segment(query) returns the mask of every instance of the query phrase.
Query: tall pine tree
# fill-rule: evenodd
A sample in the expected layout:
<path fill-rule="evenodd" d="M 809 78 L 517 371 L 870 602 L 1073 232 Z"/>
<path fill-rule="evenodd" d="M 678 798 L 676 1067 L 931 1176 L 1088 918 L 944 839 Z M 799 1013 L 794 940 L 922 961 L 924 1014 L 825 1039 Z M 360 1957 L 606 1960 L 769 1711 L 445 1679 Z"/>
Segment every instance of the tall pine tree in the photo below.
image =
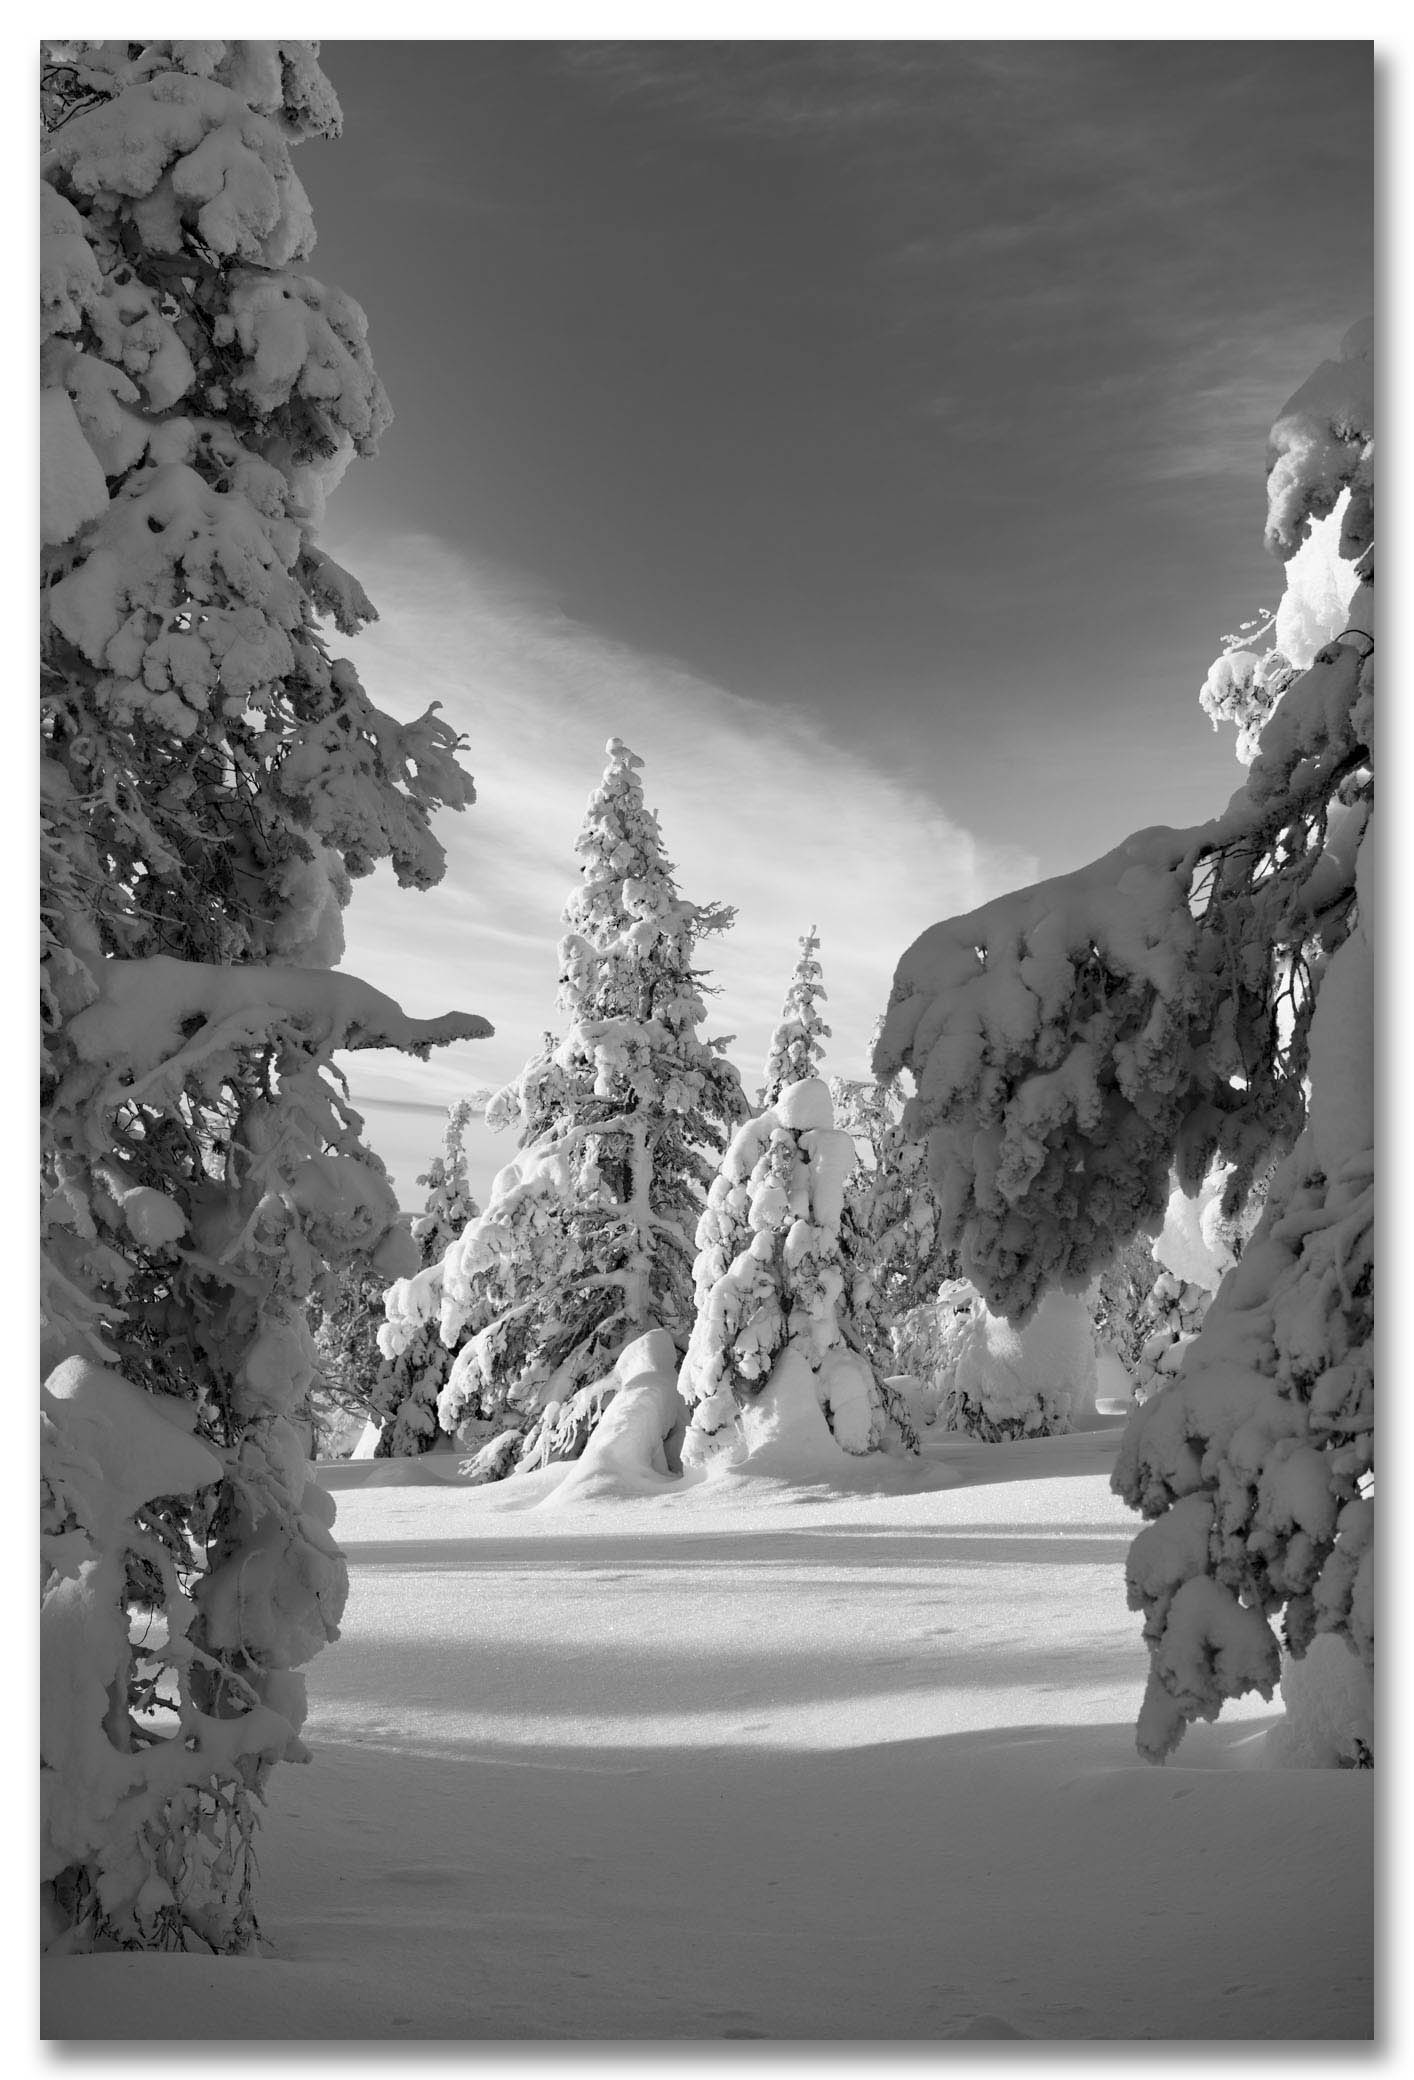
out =
<path fill-rule="evenodd" d="M 638 758 L 616 737 L 576 843 L 582 882 L 564 911 L 568 931 L 560 946 L 559 1003 L 569 1022 L 488 1109 L 488 1119 L 517 1124 L 519 1153 L 496 1178 L 488 1205 L 429 1271 L 391 1291 L 382 1348 L 395 1357 L 431 1316 L 457 1357 L 440 1400 L 441 1422 L 482 1445 L 479 1470 L 491 1476 L 578 1454 L 614 1389 L 610 1368 L 624 1344 L 659 1326 L 684 1349 L 693 1318 L 693 1233 L 716 1158 L 746 1106 L 723 1040 L 701 1037 L 705 1004 L 696 957 L 700 939 L 729 926 L 731 910 L 688 902 L 678 892 L 656 817 L 645 806 Z"/>

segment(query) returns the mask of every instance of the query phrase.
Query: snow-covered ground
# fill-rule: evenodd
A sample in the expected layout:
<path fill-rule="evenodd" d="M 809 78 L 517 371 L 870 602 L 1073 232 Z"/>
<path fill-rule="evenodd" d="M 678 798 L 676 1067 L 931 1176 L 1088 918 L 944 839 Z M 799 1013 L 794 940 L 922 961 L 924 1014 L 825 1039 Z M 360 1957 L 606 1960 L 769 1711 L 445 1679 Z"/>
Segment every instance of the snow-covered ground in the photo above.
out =
<path fill-rule="evenodd" d="M 455 1481 L 456 1457 L 327 1466 L 353 1581 L 342 1638 L 310 1670 L 312 1768 L 277 1771 L 259 1853 L 268 1961 L 112 1954 L 46 1962 L 43 2028 L 49 2037 L 327 2039 L 1360 2039 L 1372 2033 L 1372 1774 L 1264 1768 L 1263 1735 L 1277 1714 L 1259 1701 L 1193 1733 L 1166 1768 L 1140 1764 L 1131 1732 L 1146 1671 L 1137 1618 L 1125 1608 L 1123 1562 L 1137 1520 L 1107 1491 L 1118 1424 L 1056 1439 L 986 1445 L 928 1433 L 921 1466 L 872 1457 L 830 1482 L 791 1487 L 742 1469 L 653 1493 L 586 1492 L 564 1466 L 475 1490 Z"/>

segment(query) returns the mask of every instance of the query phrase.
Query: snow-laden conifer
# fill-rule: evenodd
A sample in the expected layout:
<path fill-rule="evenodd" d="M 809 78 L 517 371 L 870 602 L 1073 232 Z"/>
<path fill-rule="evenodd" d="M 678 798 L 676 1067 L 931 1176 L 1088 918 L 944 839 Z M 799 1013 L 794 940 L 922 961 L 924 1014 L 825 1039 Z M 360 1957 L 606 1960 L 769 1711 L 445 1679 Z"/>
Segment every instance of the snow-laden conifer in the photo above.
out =
<path fill-rule="evenodd" d="M 313 1369 L 306 1310 L 334 1266 L 360 1253 L 388 1279 L 409 1263 L 394 1196 L 331 1062 L 335 1049 L 428 1046 L 489 1031 L 479 1018 L 412 1019 L 366 983 L 334 973 L 351 879 L 389 856 L 402 883 L 427 886 L 442 872 L 429 812 L 473 798 L 452 734 L 430 714 L 405 725 L 371 706 L 350 664 L 329 655 L 322 619 L 350 635 L 373 609 L 313 538 L 325 492 L 354 453 L 370 453 L 389 416 L 356 304 L 300 271 L 314 232 L 290 151 L 303 137 L 338 134 L 339 107 L 308 43 L 195 41 L 50 44 L 44 48 L 41 189 L 43 1287 L 42 1867 L 45 1935 L 55 1946 L 251 1947 L 254 1812 L 275 1761 L 302 1758 L 303 1663 L 335 1634 L 346 1587 L 328 1496 L 311 1480 L 295 1418 Z"/>
<path fill-rule="evenodd" d="M 645 806 L 638 758 L 616 737 L 576 842 L 582 881 L 563 913 L 568 930 L 560 945 L 559 1004 L 569 1023 L 488 1106 L 488 1122 L 516 1126 L 519 1150 L 494 1181 L 486 1208 L 428 1270 L 390 1291 L 381 1347 L 394 1358 L 431 1317 L 456 1358 L 440 1398 L 440 1421 L 478 1448 L 478 1472 L 492 1477 L 578 1454 L 615 1388 L 614 1361 L 624 1345 L 659 1327 L 684 1348 L 693 1316 L 693 1236 L 715 1160 L 746 1104 L 722 1040 L 701 1037 L 705 1008 L 696 957 L 700 939 L 731 924 L 729 908 L 690 903 L 678 893 L 656 816 Z"/>
<path fill-rule="evenodd" d="M 454 1355 L 441 1338 L 437 1320 L 429 1315 L 392 1358 L 381 1361 L 369 1403 L 373 1418 L 382 1424 L 376 1457 L 417 1455 L 431 1448 L 438 1436 L 437 1403 Z M 441 1151 L 416 1181 L 427 1187 L 423 1211 L 412 1223 L 411 1233 L 423 1270 L 434 1265 L 480 1210 L 469 1186 L 464 1138 L 473 1107 L 470 1099 L 459 1100 L 450 1108 Z M 377 1338 L 385 1319 L 384 1294 L 380 1292 L 376 1321 L 364 1325 L 365 1348 L 379 1357 Z"/>
<path fill-rule="evenodd" d="M 1260 1221 L 1171 1380 L 1130 1421 L 1114 1475 L 1117 1491 L 1154 1521 L 1135 1541 L 1127 1571 L 1132 1604 L 1143 1611 L 1152 1669 L 1138 1734 L 1142 1753 L 1161 1760 L 1193 1721 L 1252 1688 L 1270 1696 L 1281 1673 L 1281 1642 L 1298 1658 L 1325 1631 L 1373 1665 L 1372 1502 L 1373 1123 L 1372 1118 L 1373 427 L 1372 327 L 1364 323 L 1291 399 L 1271 432 L 1268 545 L 1286 560 L 1345 494 L 1339 548 L 1360 581 L 1348 607 L 1265 722 L 1247 782 L 1220 817 L 1191 831 L 1142 831 L 1098 863 L 928 931 L 901 960 L 875 1065 L 885 1073 L 908 1061 L 920 1083 L 915 1122 L 931 1132 L 946 1238 L 992 1304 L 1021 1319 L 1052 1282 L 1078 1288 L 1139 1230 L 1161 1225 L 1173 1166 L 1184 1190 L 1195 1193 L 1215 1156 L 1230 1164 L 1224 1211 L 1233 1213 L 1278 1152 Z"/>
<path fill-rule="evenodd" d="M 845 1189 L 856 1158 L 852 1137 L 835 1127 L 830 1089 L 817 1077 L 787 1085 L 774 1104 L 739 1127 L 726 1152 L 697 1229 L 696 1318 L 680 1377 L 680 1393 L 692 1410 L 683 1459 L 748 1456 L 766 1444 L 786 1469 L 804 1470 L 822 1451 L 864 1454 L 894 1440 L 916 1449 L 916 1438 L 902 1400 L 879 1376 L 849 1304 L 841 1234 Z"/>
<path fill-rule="evenodd" d="M 854 1138 L 858 1154 L 847 1185 L 841 1231 L 849 1305 L 871 1354 L 882 1371 L 892 1370 L 898 1361 L 898 1336 L 906 1316 L 931 1302 L 954 1267 L 940 1249 L 938 1199 L 929 1171 L 926 1139 L 911 1128 L 900 1079 L 863 1081 L 830 1078 L 837 1124 Z"/>
<path fill-rule="evenodd" d="M 822 967 L 817 957 L 820 941 L 814 925 L 799 941 L 800 951 L 782 1007 L 781 1016 L 771 1035 L 760 1102 L 762 1108 L 774 1105 L 787 1085 L 817 1076 L 824 1054 L 824 1040 L 831 1036 L 831 1028 L 821 1019 L 817 1006 L 828 994 L 824 987 Z"/>
<path fill-rule="evenodd" d="M 299 1416 L 309 1433 L 311 1457 L 338 1456 L 326 1448 L 334 1437 L 357 1438 L 369 1421 L 386 1363 L 378 1349 L 377 1334 L 382 1322 L 387 1277 L 364 1260 L 356 1260 L 342 1269 L 332 1296 L 312 1296 L 308 1319 L 312 1334 L 314 1374 Z"/>

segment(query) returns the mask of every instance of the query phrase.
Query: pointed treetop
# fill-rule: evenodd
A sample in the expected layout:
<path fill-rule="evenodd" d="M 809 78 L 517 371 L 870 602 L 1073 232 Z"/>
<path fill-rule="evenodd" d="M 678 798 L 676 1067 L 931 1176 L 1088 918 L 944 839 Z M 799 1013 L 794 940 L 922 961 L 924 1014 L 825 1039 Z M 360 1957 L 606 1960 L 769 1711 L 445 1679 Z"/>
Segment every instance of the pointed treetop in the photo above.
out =
<path fill-rule="evenodd" d="M 800 951 L 782 1009 L 781 1018 L 773 1033 L 766 1062 L 762 1105 L 773 1105 L 787 1085 L 815 1076 L 824 1054 L 823 1041 L 831 1036 L 831 1029 L 818 1014 L 817 1003 L 826 998 L 821 966 L 815 956 L 821 942 L 814 926 L 799 941 Z"/>
<path fill-rule="evenodd" d="M 610 762 L 591 797 L 574 847 L 580 861 L 580 883 L 562 913 L 569 932 L 560 944 L 560 1006 L 577 1018 L 621 1015 L 631 1004 L 640 1017 L 651 1000 L 656 1014 L 675 1025 L 694 1024 L 704 1015 L 691 961 L 697 939 L 730 925 L 734 913 L 726 906 L 693 904 L 679 894 L 656 815 L 645 804 L 639 771 L 643 762 L 616 738 L 610 740 Z"/>

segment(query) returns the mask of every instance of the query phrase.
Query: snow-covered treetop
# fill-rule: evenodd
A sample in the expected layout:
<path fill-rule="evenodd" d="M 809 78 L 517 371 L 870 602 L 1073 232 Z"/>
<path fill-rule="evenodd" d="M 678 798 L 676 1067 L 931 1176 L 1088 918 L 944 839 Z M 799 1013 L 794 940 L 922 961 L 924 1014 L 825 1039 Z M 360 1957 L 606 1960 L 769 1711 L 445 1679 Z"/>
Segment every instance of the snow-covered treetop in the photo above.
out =
<path fill-rule="evenodd" d="M 427 1172 L 419 1174 L 417 1182 L 428 1187 L 423 1212 L 412 1224 L 412 1238 L 417 1245 L 423 1267 L 435 1261 L 480 1210 L 470 1188 L 464 1141 L 465 1131 L 474 1110 L 474 1100 L 469 1097 L 456 1101 L 449 1109 L 440 1153 L 433 1158 Z"/>
<path fill-rule="evenodd" d="M 814 925 L 799 941 L 800 951 L 784 1001 L 781 1017 L 772 1034 L 765 1066 L 761 1105 L 773 1106 L 788 1085 L 815 1077 L 824 1053 L 823 1041 L 831 1036 L 831 1029 L 818 1014 L 817 1003 L 828 996 L 823 984 L 821 965 L 816 957 L 820 941 Z"/>
<path fill-rule="evenodd" d="M 565 905 L 564 920 L 570 930 L 560 944 L 559 1005 L 579 1023 L 632 1014 L 682 1030 L 704 1017 L 704 1004 L 691 974 L 693 944 L 702 934 L 727 928 L 736 914 L 728 906 L 687 903 L 678 893 L 657 818 L 645 805 L 641 780 L 642 761 L 616 736 L 606 746 L 608 761 L 601 782 L 591 796 L 574 848 L 580 860 L 580 886 Z"/>

